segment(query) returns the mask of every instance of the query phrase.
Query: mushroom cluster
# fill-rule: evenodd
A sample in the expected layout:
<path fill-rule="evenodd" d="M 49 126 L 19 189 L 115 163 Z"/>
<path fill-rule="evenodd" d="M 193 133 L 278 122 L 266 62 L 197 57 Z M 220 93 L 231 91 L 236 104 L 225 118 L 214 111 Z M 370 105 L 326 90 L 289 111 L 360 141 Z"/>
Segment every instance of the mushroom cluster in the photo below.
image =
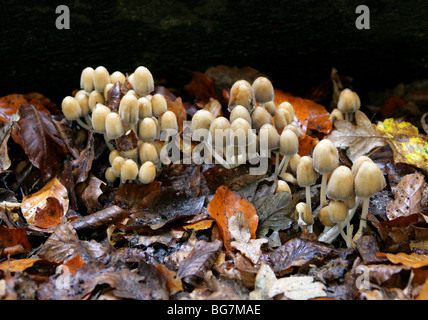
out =
<path fill-rule="evenodd" d="M 348 88 L 342 90 L 339 96 L 337 107 L 332 110 L 330 118 L 333 123 L 335 119 L 342 120 L 352 121 L 354 116 L 355 112 L 360 109 L 361 103 L 359 96 L 357 93 Z"/>
<path fill-rule="evenodd" d="M 62 102 L 62 112 L 69 121 L 76 121 L 80 127 L 103 135 L 106 143 L 110 150 L 109 160 L 110 166 L 105 172 L 105 177 L 108 182 L 112 183 L 119 178 L 121 183 L 133 181 L 146 184 L 154 181 L 161 164 L 160 153 L 161 147 L 165 144 L 160 139 L 161 134 L 166 131 L 168 137 L 178 132 L 177 116 L 172 112 L 167 110 L 167 102 L 164 96 L 158 93 L 152 94 L 154 90 L 154 81 L 151 73 L 145 66 L 139 66 L 129 77 L 118 71 L 110 74 L 105 67 L 100 66 L 95 69 L 88 67 L 81 72 L 80 86 L 81 90 L 77 91 L 74 96 L 66 96 Z M 117 149 L 119 139 L 127 138 L 126 143 Z"/>

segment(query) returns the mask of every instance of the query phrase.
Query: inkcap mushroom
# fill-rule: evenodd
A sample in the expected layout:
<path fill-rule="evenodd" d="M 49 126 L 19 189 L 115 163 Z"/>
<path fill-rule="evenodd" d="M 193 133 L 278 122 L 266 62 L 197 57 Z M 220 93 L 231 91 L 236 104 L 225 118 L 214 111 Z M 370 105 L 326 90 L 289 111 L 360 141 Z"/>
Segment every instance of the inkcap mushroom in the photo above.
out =
<path fill-rule="evenodd" d="M 110 76 L 108 70 L 103 66 L 98 66 L 94 71 L 93 75 L 94 89 L 100 93 L 104 93 L 104 89 L 107 84 L 110 83 Z"/>
<path fill-rule="evenodd" d="M 298 138 L 294 132 L 290 128 L 282 131 L 280 138 L 279 152 L 284 156 L 280 164 L 275 169 L 275 174 L 280 175 L 286 172 L 291 156 L 297 154 L 299 145 Z"/>
<path fill-rule="evenodd" d="M 231 111 L 237 106 L 240 105 L 246 108 L 250 113 L 253 108 L 254 104 L 254 95 L 253 90 L 249 82 L 245 80 L 237 80 L 232 86 L 230 92 L 230 96 L 228 104 L 228 110 Z"/>
<path fill-rule="evenodd" d="M 138 165 L 134 160 L 130 159 L 125 159 L 121 167 L 120 174 L 121 184 L 126 183 L 129 181 L 133 181 L 137 177 L 139 172 Z"/>
<path fill-rule="evenodd" d="M 156 166 L 150 161 L 145 161 L 141 166 L 138 173 L 138 179 L 144 184 L 148 184 L 154 181 L 156 176 Z"/>
<path fill-rule="evenodd" d="M 296 206 L 295 212 L 297 217 L 297 223 L 302 229 L 307 228 L 309 232 L 313 232 L 313 226 L 314 220 L 313 215 L 310 209 L 310 207 L 308 207 L 307 203 L 303 202 L 299 202 Z"/>
<path fill-rule="evenodd" d="M 312 213 L 310 187 L 316 183 L 318 176 L 317 172 L 314 170 L 313 159 L 308 156 L 302 156 L 298 164 L 296 174 L 297 182 L 300 187 L 305 187 L 306 202 Z"/>
<path fill-rule="evenodd" d="M 154 82 L 153 77 L 149 69 L 143 66 L 139 66 L 134 72 L 130 80 L 128 79 L 132 85 L 133 88 L 137 94 L 141 97 L 145 96 L 151 93 L 154 89 Z"/>
<path fill-rule="evenodd" d="M 84 90 L 88 93 L 92 92 L 94 89 L 94 69 L 91 67 L 87 67 L 82 70 L 82 71 L 80 79 L 80 88 Z"/>

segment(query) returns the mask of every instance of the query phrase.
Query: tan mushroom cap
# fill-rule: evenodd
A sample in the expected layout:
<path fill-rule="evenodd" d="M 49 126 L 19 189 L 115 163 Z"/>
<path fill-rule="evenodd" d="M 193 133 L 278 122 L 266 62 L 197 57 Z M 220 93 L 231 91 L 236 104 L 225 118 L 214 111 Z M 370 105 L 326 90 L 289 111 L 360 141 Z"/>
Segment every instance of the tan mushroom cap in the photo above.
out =
<path fill-rule="evenodd" d="M 106 119 L 107 115 L 112 111 L 109 108 L 102 104 L 98 103 L 95 107 L 92 113 L 92 128 L 93 126 L 95 132 L 100 133 L 104 133 L 106 130 Z"/>
<path fill-rule="evenodd" d="M 228 131 L 230 127 L 230 123 L 228 119 L 222 116 L 215 118 L 212 122 L 210 126 L 210 133 L 211 137 L 212 145 L 225 146 L 226 144 Z"/>
<path fill-rule="evenodd" d="M 267 136 L 268 150 L 278 150 L 280 145 L 280 136 L 277 131 L 275 127 L 271 124 L 264 124 L 260 129 L 259 134 L 259 138 L 264 134 L 268 135 Z"/>
<path fill-rule="evenodd" d="M 300 217 L 306 225 L 313 225 L 314 221 L 313 215 L 310 209 L 307 204 L 308 203 L 303 202 L 299 202 L 296 206 L 296 211 Z"/>
<path fill-rule="evenodd" d="M 348 113 L 355 112 L 357 108 L 357 104 L 355 96 L 352 90 L 347 88 L 347 89 L 342 90 L 339 96 L 339 98 L 337 108 L 344 113 Z"/>
<path fill-rule="evenodd" d="M 291 190 L 289 186 L 286 181 L 278 179 L 277 186 L 275 190 L 275 193 L 280 192 L 286 192 L 290 194 L 291 194 Z"/>
<path fill-rule="evenodd" d="M 199 110 L 194 114 L 192 118 L 191 123 L 192 130 L 204 129 L 209 130 L 211 124 L 214 119 L 214 118 L 211 112 L 207 110 L 202 109 L 200 110 Z"/>
<path fill-rule="evenodd" d="M 259 78 L 255 79 L 252 85 L 256 102 L 261 104 L 266 103 L 273 100 L 274 98 L 274 90 L 273 86 L 271 82 L 268 78 L 264 77 L 257 77 Z"/>
<path fill-rule="evenodd" d="M 156 122 L 153 118 L 145 118 L 140 121 L 139 128 L 139 136 L 140 140 L 145 141 L 152 141 L 156 139 L 158 134 L 158 126 Z"/>
<path fill-rule="evenodd" d="M 94 89 L 94 69 L 91 67 L 87 67 L 82 70 L 82 71 L 80 79 L 80 87 L 88 93 L 92 92 Z"/>
<path fill-rule="evenodd" d="M 313 161 L 312 157 L 306 156 L 302 156 L 297 166 L 296 174 L 297 182 L 300 187 L 306 187 L 315 184 L 318 177 L 318 173 L 314 170 Z"/>
<path fill-rule="evenodd" d="M 233 123 L 234 120 L 239 118 L 243 118 L 245 120 L 251 125 L 251 116 L 248 110 L 248 109 L 241 105 L 236 105 L 232 110 L 230 113 L 229 119 L 230 123 Z"/>
<path fill-rule="evenodd" d="M 153 95 L 151 99 L 152 110 L 153 116 L 158 117 L 159 117 L 164 113 L 167 111 L 167 102 L 165 98 L 162 94 L 158 93 L 157 93 Z"/>
<path fill-rule="evenodd" d="M 314 167 L 317 172 L 321 174 L 325 174 L 325 173 L 329 174 L 333 172 L 335 168 L 337 168 L 339 161 L 339 157 L 338 152 L 336 147 L 332 141 L 328 139 L 324 139 L 318 142 L 313 151 L 312 155 L 314 163 Z"/>
<path fill-rule="evenodd" d="M 122 122 L 118 113 L 114 112 L 110 112 L 106 117 L 106 121 L 105 125 L 107 137 L 111 140 L 116 139 L 120 137 L 124 134 L 124 128 Z"/>
<path fill-rule="evenodd" d="M 294 132 L 291 130 L 287 129 L 282 131 L 280 138 L 280 143 L 279 147 L 280 153 L 284 155 L 289 156 L 296 154 L 298 150 L 299 145 L 298 138 Z"/>
<path fill-rule="evenodd" d="M 370 162 L 370 163 L 374 162 L 369 157 L 365 156 L 359 156 L 354 162 L 352 166 L 352 172 L 354 176 L 355 177 L 358 172 L 359 169 L 362 163 L 366 162 Z"/>
<path fill-rule="evenodd" d="M 155 180 L 156 174 L 156 166 L 150 161 L 145 161 L 141 166 L 138 173 L 138 178 L 143 184 L 147 184 L 152 182 Z"/>
<path fill-rule="evenodd" d="M 98 66 L 94 71 L 93 75 L 94 89 L 99 92 L 104 93 L 104 89 L 106 85 L 110 83 L 110 76 L 108 70 L 103 66 Z"/>
<path fill-rule="evenodd" d="M 358 171 L 355 177 L 355 192 L 356 196 L 364 198 L 369 197 L 381 191 L 385 188 L 386 184 L 385 178 L 382 172 L 378 166 L 373 162 L 364 161 L 360 166 Z"/>
<path fill-rule="evenodd" d="M 327 196 L 331 199 L 339 201 L 340 200 L 344 201 L 349 198 L 354 196 L 354 177 L 351 170 L 347 167 L 342 165 L 336 168 L 331 175 L 327 185 L 327 191 L 326 189 Z"/>
<path fill-rule="evenodd" d="M 264 124 L 273 124 L 273 120 L 272 117 L 268 111 L 262 107 L 258 106 L 253 109 L 253 110 L 251 114 L 251 121 L 252 127 L 258 131 Z"/>
<path fill-rule="evenodd" d="M 82 108 L 81 107 L 78 101 L 78 100 L 73 97 L 69 96 L 68 96 L 63 99 L 62 104 L 62 111 L 65 116 L 68 120 L 76 120 L 83 116 Z"/>
<path fill-rule="evenodd" d="M 120 177 L 122 182 L 124 182 L 128 180 L 133 180 L 137 177 L 138 173 L 138 165 L 134 160 L 130 159 L 126 159 L 123 163 L 120 170 Z"/>
<path fill-rule="evenodd" d="M 335 201 L 333 200 L 329 202 L 328 206 L 327 206 L 330 219 L 333 223 L 339 223 L 344 222 L 346 218 L 348 213 L 348 209 L 346 203 L 342 201 Z"/>
<path fill-rule="evenodd" d="M 139 113 L 138 100 L 134 94 L 128 92 L 128 93 L 123 96 L 120 102 L 118 111 L 124 125 L 133 124 L 137 123 L 139 118 L 138 119 Z"/>
<path fill-rule="evenodd" d="M 232 111 L 236 106 L 240 105 L 244 107 L 249 111 L 252 109 L 254 101 L 254 95 L 253 90 L 249 82 L 245 80 L 237 80 L 232 86 L 230 92 L 230 96 L 228 105 L 229 111 Z"/>
<path fill-rule="evenodd" d="M 154 82 L 153 77 L 149 69 L 143 66 L 139 66 L 129 78 L 133 88 L 138 95 L 142 97 L 147 95 L 151 93 L 154 89 Z"/>
<path fill-rule="evenodd" d="M 318 218 L 323 225 L 327 227 L 331 227 L 335 226 L 335 222 L 334 222 L 331 220 L 329 210 L 328 205 L 327 205 L 320 210 L 318 214 Z"/>

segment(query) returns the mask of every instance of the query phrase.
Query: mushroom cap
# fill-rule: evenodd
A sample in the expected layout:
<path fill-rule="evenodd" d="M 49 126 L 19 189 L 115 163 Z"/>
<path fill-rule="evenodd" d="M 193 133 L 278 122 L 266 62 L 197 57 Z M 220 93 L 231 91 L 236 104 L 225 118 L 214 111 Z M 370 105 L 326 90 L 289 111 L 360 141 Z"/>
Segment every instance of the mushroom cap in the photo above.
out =
<path fill-rule="evenodd" d="M 167 111 L 167 102 L 165 98 L 162 94 L 158 93 L 157 93 L 153 95 L 151 99 L 152 109 L 153 116 L 158 117 L 159 117 L 164 113 Z"/>
<path fill-rule="evenodd" d="M 314 222 L 313 215 L 310 209 L 307 204 L 308 203 L 303 202 L 299 202 L 296 206 L 296 211 L 298 215 L 303 221 L 306 225 L 313 225 Z"/>
<path fill-rule="evenodd" d="M 328 206 L 327 206 L 330 219 L 333 223 L 339 223 L 344 221 L 347 217 L 348 213 L 348 209 L 346 203 L 342 201 L 335 201 L 333 200 L 329 202 Z"/>
<path fill-rule="evenodd" d="M 254 95 L 253 90 L 249 82 L 245 80 L 237 80 L 232 86 L 230 92 L 230 96 L 228 106 L 229 111 L 231 111 L 238 105 L 245 107 L 250 112 L 253 106 Z"/>
<path fill-rule="evenodd" d="M 159 162 L 159 157 L 158 153 L 154 144 L 149 142 L 144 142 L 140 145 L 139 150 L 139 158 L 141 163 L 143 163 L 147 161 L 150 161 L 155 164 Z"/>
<path fill-rule="evenodd" d="M 261 76 L 254 80 L 252 86 L 254 93 L 255 101 L 262 104 L 273 100 L 274 98 L 274 90 L 273 86 L 271 82 L 268 78 Z"/>
<path fill-rule="evenodd" d="M 336 168 L 331 175 L 327 185 L 326 193 L 329 198 L 337 201 L 341 200 L 344 201 L 349 198 L 354 196 L 354 177 L 351 170 L 347 167 L 342 165 Z"/>
<path fill-rule="evenodd" d="M 302 157 L 297 153 L 290 156 L 289 165 L 292 171 L 295 172 L 296 172 L 298 163 Z"/>
<path fill-rule="evenodd" d="M 287 118 L 288 123 L 290 123 L 292 122 L 294 118 L 295 112 L 293 105 L 289 102 L 285 101 L 278 106 L 278 110 L 284 110 L 289 112 L 290 118 Z"/>
<path fill-rule="evenodd" d="M 280 136 L 277 131 L 275 127 L 271 124 L 265 124 L 260 128 L 259 133 L 259 141 L 264 141 L 260 138 L 263 134 L 267 134 L 267 144 L 268 150 L 278 150 L 280 145 Z"/>
<path fill-rule="evenodd" d="M 211 137 L 212 145 L 225 146 L 226 144 L 227 135 L 229 131 L 230 127 L 230 123 L 228 119 L 224 117 L 220 116 L 222 117 L 218 117 L 213 120 L 210 126 L 210 133 Z"/>
<path fill-rule="evenodd" d="M 275 114 L 277 109 L 276 106 L 275 102 L 274 101 L 270 101 L 268 102 L 264 104 L 263 103 L 263 108 L 264 108 L 270 113 L 273 118 Z"/>
<path fill-rule="evenodd" d="M 354 96 L 354 98 L 356 106 L 356 110 L 359 110 L 361 106 L 361 101 L 359 95 L 355 92 L 353 92 Z"/>
<path fill-rule="evenodd" d="M 301 133 L 300 129 L 296 125 L 292 124 L 288 124 L 284 129 L 288 129 L 294 132 L 297 137 L 299 138 L 299 137 Z"/>
<path fill-rule="evenodd" d="M 273 120 L 272 117 L 268 111 L 262 107 L 258 106 L 253 109 L 253 110 L 251 114 L 251 121 L 252 127 L 258 131 L 264 124 L 273 124 Z"/>
<path fill-rule="evenodd" d="M 76 120 L 83 116 L 82 108 L 81 107 L 77 99 L 73 97 L 69 96 L 68 96 L 63 99 L 62 104 L 62 111 L 65 117 L 69 120 Z"/>
<path fill-rule="evenodd" d="M 347 89 L 342 90 L 339 96 L 337 107 L 338 109 L 344 113 L 348 113 L 355 112 L 357 108 L 356 107 L 356 103 L 355 96 L 352 90 L 347 88 Z"/>
<path fill-rule="evenodd" d="M 145 141 L 152 141 L 156 139 L 158 132 L 158 128 L 157 124 L 153 118 L 145 118 L 140 121 L 139 128 L 139 136 L 140 140 Z"/>
<path fill-rule="evenodd" d="M 83 69 L 81 74 L 80 81 L 80 85 L 81 89 L 82 89 L 89 93 L 93 91 L 94 89 L 94 69 L 91 67 L 85 67 L 87 68 Z"/>
<path fill-rule="evenodd" d="M 135 161 L 137 161 L 138 157 L 138 153 L 139 149 L 137 146 L 136 148 L 128 150 L 126 150 L 122 151 L 122 156 L 126 159 L 131 159 Z"/>
<path fill-rule="evenodd" d="M 139 117 L 139 119 L 142 119 L 148 117 L 152 117 L 152 105 L 150 100 L 146 97 L 142 97 L 138 99 Z"/>
<path fill-rule="evenodd" d="M 128 180 L 134 180 L 137 176 L 139 171 L 138 169 L 138 165 L 134 160 L 130 159 L 126 159 L 123 163 L 121 167 L 120 174 L 121 181 L 124 182 Z"/>
<path fill-rule="evenodd" d="M 328 139 L 322 139 L 315 147 L 312 155 L 314 162 L 314 167 L 317 172 L 321 174 L 328 174 L 332 173 L 334 169 L 338 167 L 339 159 L 338 152 L 336 147 L 332 141 Z"/>
<path fill-rule="evenodd" d="M 107 137 L 111 140 L 116 139 L 120 137 L 124 134 L 124 128 L 122 122 L 118 113 L 114 112 L 110 112 L 108 115 L 107 113 L 105 125 Z"/>
<path fill-rule="evenodd" d="M 355 177 L 355 192 L 356 196 L 365 198 L 370 197 L 376 193 L 384 189 L 386 185 L 385 177 L 379 167 L 373 162 L 364 161 L 360 166 L 358 171 Z"/>
<path fill-rule="evenodd" d="M 290 118 L 289 113 L 287 110 L 283 109 L 278 109 L 275 114 L 274 119 L 274 123 L 277 130 L 283 130 L 289 123 L 287 119 Z"/>
<path fill-rule="evenodd" d="M 110 83 L 110 76 L 108 70 L 103 66 L 98 66 L 94 71 L 93 75 L 94 89 L 99 92 L 104 93 L 104 89 L 107 84 Z"/>
<path fill-rule="evenodd" d="M 355 177 L 358 172 L 360 167 L 362 163 L 367 162 L 373 162 L 372 159 L 367 156 L 359 156 L 354 162 L 352 166 L 352 172 L 354 176 Z"/>
<path fill-rule="evenodd" d="M 109 162 L 111 166 L 112 164 L 114 159 L 119 156 L 121 155 L 119 151 L 115 149 L 111 151 L 110 150 L 109 157 Z"/>
<path fill-rule="evenodd" d="M 312 157 L 306 156 L 302 156 L 297 166 L 296 174 L 297 182 L 300 187 L 306 187 L 315 184 L 318 177 L 318 173 L 314 170 L 313 161 Z"/>
<path fill-rule="evenodd" d="M 286 181 L 282 180 L 279 179 L 277 183 L 276 190 L 275 188 L 275 193 L 282 191 L 282 192 L 286 192 L 290 194 L 291 194 L 291 190 L 289 186 Z"/>
<path fill-rule="evenodd" d="M 318 218 L 323 225 L 327 227 L 331 227 L 335 226 L 335 222 L 332 221 L 330 217 L 329 209 L 329 205 L 325 206 L 320 210 L 318 214 Z"/>
<path fill-rule="evenodd" d="M 82 90 L 79 90 L 75 95 L 74 99 L 75 98 L 78 101 L 80 106 L 82 110 L 82 115 L 84 116 L 88 114 L 89 112 L 89 95 L 86 91 Z"/>
<path fill-rule="evenodd" d="M 106 102 L 108 98 L 108 94 L 110 90 L 111 89 L 112 89 L 114 85 L 112 83 L 108 83 L 104 88 L 103 95 Z"/>
<path fill-rule="evenodd" d="M 125 162 L 125 158 L 121 156 L 118 156 L 114 158 L 111 164 L 113 172 L 116 177 L 120 177 L 121 168 L 124 162 Z"/>
<path fill-rule="evenodd" d="M 89 110 L 92 112 L 95 107 L 98 103 L 103 104 L 105 103 L 104 95 L 102 93 L 95 90 L 93 90 L 93 91 L 89 93 L 88 100 Z"/>
<path fill-rule="evenodd" d="M 228 141 L 230 145 L 237 146 L 247 145 L 249 141 L 249 139 L 251 132 L 251 127 L 249 123 L 245 120 L 241 118 L 237 118 L 231 123 L 229 132 L 230 136 Z"/>
<path fill-rule="evenodd" d="M 177 131 L 178 133 L 178 125 L 177 118 L 174 112 L 170 111 L 167 111 L 163 113 L 160 118 L 160 129 L 163 130 L 174 130 L 176 134 Z"/>
<path fill-rule="evenodd" d="M 239 118 L 243 118 L 245 120 L 251 125 L 251 116 L 247 108 L 241 105 L 236 105 L 232 110 L 230 113 L 229 120 L 231 124 L 235 119 Z"/>
<path fill-rule="evenodd" d="M 107 181 L 111 183 L 115 181 L 117 177 L 114 175 L 112 167 L 108 167 L 105 172 L 105 177 Z"/>
<path fill-rule="evenodd" d="M 336 120 L 343 120 L 344 118 L 343 112 L 336 108 L 334 108 L 331 113 L 330 115 L 330 119 L 333 123 Z"/>
<path fill-rule="evenodd" d="M 153 162 L 149 161 L 145 161 L 141 166 L 138 173 L 138 178 L 143 184 L 147 184 L 152 182 L 155 180 L 156 174 L 156 167 Z"/>
<path fill-rule="evenodd" d="M 95 132 L 98 133 L 102 133 L 106 132 L 106 119 L 107 115 L 112 111 L 109 108 L 104 105 L 100 103 L 98 103 L 93 110 L 92 115 L 92 128 L 93 126 Z"/>
<path fill-rule="evenodd" d="M 112 84 L 116 84 L 114 83 L 119 82 L 123 84 L 126 78 L 124 74 L 123 73 L 119 71 L 114 71 L 110 76 L 110 83 Z"/>
<path fill-rule="evenodd" d="M 124 95 L 120 101 L 119 107 L 118 111 L 121 119 L 124 125 L 134 124 L 138 122 L 139 110 L 137 97 L 132 93 L 128 92 L 128 93 Z"/>
<path fill-rule="evenodd" d="M 286 156 L 290 156 L 295 154 L 299 151 L 298 150 L 299 145 L 298 138 L 295 133 L 291 130 L 287 129 L 282 131 L 280 138 L 280 143 L 279 147 L 280 153 Z"/>
<path fill-rule="evenodd" d="M 211 112 L 207 110 L 201 109 L 194 114 L 192 118 L 191 123 L 192 130 L 204 129 L 209 130 L 211 124 L 214 119 L 214 118 Z"/>
<path fill-rule="evenodd" d="M 132 86 L 136 93 L 140 96 L 145 96 L 152 92 L 154 89 L 154 82 L 153 77 L 149 69 L 143 66 L 138 66 L 132 75 L 132 76 L 128 77 L 128 79 L 132 85 Z"/>

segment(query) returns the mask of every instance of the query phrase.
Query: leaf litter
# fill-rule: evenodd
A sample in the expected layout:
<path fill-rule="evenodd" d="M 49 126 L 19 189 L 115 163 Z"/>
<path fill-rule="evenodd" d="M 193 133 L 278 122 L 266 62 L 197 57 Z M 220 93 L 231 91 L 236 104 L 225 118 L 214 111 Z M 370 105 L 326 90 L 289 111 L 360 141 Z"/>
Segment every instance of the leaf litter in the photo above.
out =
<path fill-rule="evenodd" d="M 0 99 L 0 118 L 3 128 L 0 157 L 2 188 L 12 195 L 1 199 L 0 252 L 0 283 L 10 289 L 0 292 L 0 299 L 122 299 L 145 300 L 234 299 L 268 300 L 291 299 L 425 299 L 428 295 L 428 227 L 425 146 L 426 136 L 403 118 L 391 118 L 397 110 L 416 97 L 411 92 L 401 94 L 399 103 L 393 106 L 384 105 L 382 115 L 391 117 L 375 124 L 370 120 L 368 108 L 356 112 L 354 122 L 342 120 L 331 121 L 330 112 L 337 102 L 339 92 L 349 81 L 334 70 L 330 78 L 301 98 L 275 87 L 275 105 L 287 101 L 296 105 L 295 123 L 300 126 L 299 155 L 308 155 L 321 138 L 327 137 L 334 142 L 341 155 L 341 163 L 350 166 L 361 155 L 369 156 L 378 164 L 387 180 L 387 188 L 371 198 L 366 233 L 349 249 L 339 237 L 331 243 L 320 242 L 317 237 L 323 227 L 316 218 L 312 234 L 296 225 L 295 209 L 303 194 L 298 185 L 290 183 L 291 192 L 276 192 L 278 178 L 269 171 L 263 175 L 251 175 L 247 164 L 231 169 L 205 164 L 172 164 L 164 166 L 156 180 L 148 185 L 125 183 L 115 187 L 102 180 L 108 151 L 102 140 L 91 131 L 79 138 L 75 124 L 68 123 L 54 103 L 41 94 L 9 95 Z M 163 87 L 155 88 L 166 96 L 168 109 L 175 113 L 181 124 L 197 110 L 204 108 L 219 116 L 227 114 L 228 87 L 241 77 L 252 81 L 261 73 L 252 69 L 230 69 L 220 66 L 205 73 L 195 72 L 184 90 L 188 100 L 184 101 Z M 116 83 L 107 98 L 108 108 L 115 109 L 127 89 Z M 320 180 L 311 189 L 313 196 L 318 193 Z M 123 148 L 132 140 L 119 141 Z M 319 199 L 315 196 L 312 200 L 315 209 Z"/>

